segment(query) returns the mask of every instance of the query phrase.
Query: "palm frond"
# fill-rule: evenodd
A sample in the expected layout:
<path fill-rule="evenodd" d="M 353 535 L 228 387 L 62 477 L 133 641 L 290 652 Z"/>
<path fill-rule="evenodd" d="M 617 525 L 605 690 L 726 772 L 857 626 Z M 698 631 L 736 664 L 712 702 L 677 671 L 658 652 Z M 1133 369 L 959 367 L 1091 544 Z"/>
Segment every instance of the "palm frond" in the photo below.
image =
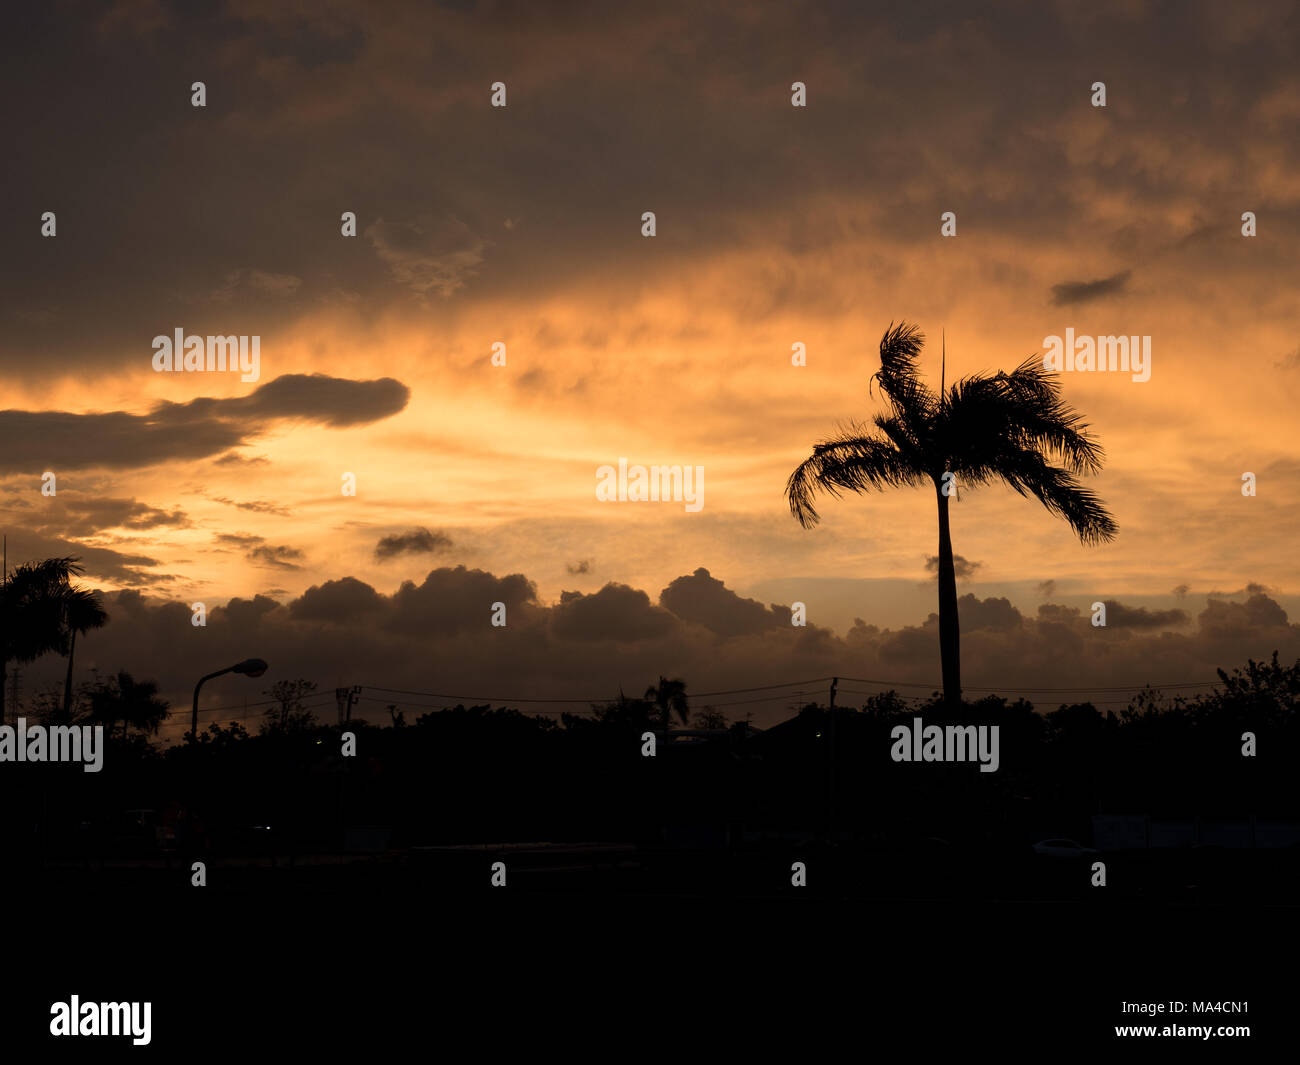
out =
<path fill-rule="evenodd" d="M 1000 458 L 993 472 L 1020 495 L 1033 495 L 1048 511 L 1061 517 L 1069 524 L 1084 545 L 1110 542 L 1118 533 L 1118 526 L 1098 496 L 1084 487 L 1066 470 L 1050 465 L 1040 454 L 1030 449 L 1009 449 Z"/>
<path fill-rule="evenodd" d="M 891 441 L 868 435 L 853 435 L 816 444 L 812 455 L 797 467 L 787 482 L 786 493 L 792 514 L 805 529 L 816 525 L 820 518 L 813 501 L 819 491 L 838 498 L 842 491 L 859 491 L 925 483 L 925 471 L 919 468 Z"/>
<path fill-rule="evenodd" d="M 901 321 L 895 326 L 892 322 L 880 341 L 880 368 L 868 383 L 877 382 L 898 417 L 916 430 L 933 415 L 936 404 L 934 394 L 921 382 L 917 368 L 917 360 L 924 343 L 925 336 L 917 327 Z"/>

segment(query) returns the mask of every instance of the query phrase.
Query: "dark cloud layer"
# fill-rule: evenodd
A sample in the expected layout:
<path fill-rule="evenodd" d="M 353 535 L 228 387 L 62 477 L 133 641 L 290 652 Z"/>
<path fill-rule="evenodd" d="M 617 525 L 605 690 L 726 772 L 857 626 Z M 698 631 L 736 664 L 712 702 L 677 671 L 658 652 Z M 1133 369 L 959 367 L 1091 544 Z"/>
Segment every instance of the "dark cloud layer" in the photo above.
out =
<path fill-rule="evenodd" d="M 282 331 L 341 291 L 367 303 L 442 304 L 445 296 L 520 299 L 543 288 L 626 272 L 639 285 L 652 266 L 634 236 L 641 210 L 658 209 L 657 268 L 745 244 L 759 231 L 791 251 L 823 248 L 873 225 L 884 239 L 937 228 L 937 204 L 958 206 L 964 232 L 1018 234 L 1039 243 L 1069 218 L 1085 219 L 1097 185 L 1126 191 L 1149 220 L 1097 235 L 1108 250 L 1159 254 L 1169 242 L 1155 205 L 1255 203 L 1257 150 L 1268 141 L 1267 169 L 1293 173 L 1298 148 L 1275 134 L 1292 114 L 1284 78 L 1300 32 L 1287 3 L 1253 2 L 1249 18 L 1207 0 L 1143 11 L 1140 6 L 924 3 L 822 4 L 807 10 L 772 0 L 712 5 L 670 0 L 649 6 L 391 3 L 382 10 L 356 0 L 318 7 L 146 4 L 100 4 L 101 16 L 70 20 L 46 4 L 8 25 L 0 47 L 9 81 L 11 138 L 35 149 L 7 173 L 10 189 L 0 259 L 0 314 L 9 328 L 2 360 L 18 375 L 61 373 L 51 352 L 101 366 L 148 358 L 148 337 L 179 325 L 197 333 L 261 333 L 268 354 Z M 1111 70 L 1111 142 L 1082 161 L 1072 157 L 1087 129 L 1089 84 Z M 814 223 L 800 208 L 820 197 L 859 195 L 866 188 L 878 213 Z M 771 286 L 752 309 L 816 304 L 816 274 Z M 1122 291 L 1124 274 L 1057 284 L 1058 301 L 1070 304 Z M 1195 218 L 1206 263 L 1234 235 Z M 50 207 L 59 212 L 59 237 L 43 240 L 34 221 Z M 1285 249 L 1296 220 L 1274 212 L 1269 221 Z M 189 85 L 201 74 L 209 92 L 206 108 L 190 107 Z M 1198 166 L 1209 143 L 1240 168 Z M 509 107 L 489 107 L 489 85 L 507 80 Z M 790 83 L 807 82 L 809 107 L 789 107 Z M 340 237 L 341 211 L 357 212 L 358 236 Z M 140 166 L 140 160 L 185 159 L 184 181 L 173 166 Z"/>
<path fill-rule="evenodd" d="M 122 411 L 80 414 L 56 411 L 0 410 L 0 474 L 104 468 L 126 469 L 150 466 L 178 459 L 195 459 L 215 455 L 250 441 L 279 421 L 302 421 L 343 428 L 381 420 L 403 410 L 409 398 L 409 388 L 391 377 L 365 381 L 344 380 L 321 374 L 290 374 L 264 384 L 247 396 L 221 399 L 201 396 L 184 403 L 162 402 L 146 414 L 133 414 Z"/>
<path fill-rule="evenodd" d="M 105 596 L 111 623 L 79 643 L 79 668 L 122 669 L 157 679 L 173 702 L 182 707 L 195 678 L 226 662 L 257 654 L 272 664 L 265 682 L 304 675 L 326 688 L 351 683 L 509 699 L 601 698 L 639 689 L 660 674 L 683 676 L 693 691 L 743 688 L 834 675 L 902 683 L 906 694 L 924 693 L 938 681 L 938 618 L 932 614 L 921 624 L 888 630 L 859 622 L 845 636 L 789 624 L 789 610 L 741 598 L 702 568 L 671 582 L 656 605 L 644 591 L 613 581 L 592 595 L 567 591 L 554 606 L 538 603 L 532 583 L 522 574 L 501 576 L 460 566 L 432 570 L 421 583 L 407 582 L 390 595 L 352 577 L 325 581 L 284 605 L 262 594 L 210 608 L 206 628 L 194 628 L 187 602 L 167 602 L 130 590 Z M 1028 695 L 1044 708 L 1087 696 L 1029 692 L 1035 688 L 1132 686 L 1215 680 L 1215 671 L 1279 652 L 1285 661 L 1300 659 L 1300 629 L 1270 597 L 1257 592 L 1241 602 L 1211 599 L 1192 625 L 1162 626 L 1180 612 L 1146 612 L 1112 602 L 1107 614 L 1127 621 L 1098 629 L 1080 609 L 1044 603 L 1034 617 L 1024 616 L 1004 598 L 960 598 L 964 683 Z M 787 716 L 792 695 L 745 705 L 761 725 Z M 62 661 L 48 656 L 29 670 L 31 684 L 59 683 Z M 211 706 L 253 694 L 239 688 L 210 693 Z M 506 627 L 490 624 L 496 602 L 507 605 Z M 1124 697 L 1100 692 L 1101 701 Z"/>

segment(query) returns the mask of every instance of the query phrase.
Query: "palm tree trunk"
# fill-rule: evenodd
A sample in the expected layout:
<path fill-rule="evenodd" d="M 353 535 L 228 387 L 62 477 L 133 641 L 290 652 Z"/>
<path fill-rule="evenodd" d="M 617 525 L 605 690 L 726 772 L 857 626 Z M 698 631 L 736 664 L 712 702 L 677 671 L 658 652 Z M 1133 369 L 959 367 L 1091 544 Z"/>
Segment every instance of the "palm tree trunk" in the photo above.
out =
<path fill-rule="evenodd" d="M 959 621 L 954 563 L 949 524 L 949 499 L 939 486 L 938 493 L 939 537 L 938 568 L 939 628 L 943 686 L 945 704 L 949 710 L 958 711 L 961 705 Z"/>
<path fill-rule="evenodd" d="M 70 632 L 70 638 L 63 704 L 63 715 L 64 723 L 70 723 L 70 709 L 72 686 L 73 666 L 75 649 L 76 629 L 72 628 Z"/>

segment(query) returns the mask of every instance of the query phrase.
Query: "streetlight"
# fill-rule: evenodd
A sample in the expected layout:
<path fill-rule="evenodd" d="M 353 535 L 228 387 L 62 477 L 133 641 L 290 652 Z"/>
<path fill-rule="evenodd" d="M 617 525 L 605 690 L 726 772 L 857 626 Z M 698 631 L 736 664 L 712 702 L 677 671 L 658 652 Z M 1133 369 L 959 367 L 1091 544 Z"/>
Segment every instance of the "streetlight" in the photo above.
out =
<path fill-rule="evenodd" d="M 250 658 L 233 665 L 206 675 L 199 679 L 194 690 L 191 735 L 196 743 L 198 738 L 197 726 L 198 722 L 198 705 L 200 689 L 207 680 L 232 672 L 246 675 L 252 677 L 259 677 L 264 674 L 269 665 L 265 661 L 257 658 Z"/>

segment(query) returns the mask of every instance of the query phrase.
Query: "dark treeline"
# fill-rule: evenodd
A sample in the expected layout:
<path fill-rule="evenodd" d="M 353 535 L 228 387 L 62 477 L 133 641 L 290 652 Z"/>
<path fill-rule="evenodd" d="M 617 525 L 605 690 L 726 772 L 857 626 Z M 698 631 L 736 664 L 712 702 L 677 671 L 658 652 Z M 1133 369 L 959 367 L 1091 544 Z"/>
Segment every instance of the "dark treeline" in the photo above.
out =
<path fill-rule="evenodd" d="M 178 850 L 230 855 L 275 851 L 343 851 L 367 833 L 384 848 L 475 842 L 597 840 L 653 844 L 666 836 L 703 844 L 763 835 L 832 834 L 886 848 L 934 835 L 956 845 L 1017 848 L 1047 833 L 1088 840 L 1094 814 L 1147 814 L 1154 818 L 1296 819 L 1300 814 L 1294 771 L 1300 751 L 1300 663 L 1282 667 L 1274 657 L 1224 674 L 1217 690 L 1186 701 L 1144 691 L 1118 713 L 1079 703 L 1040 713 L 1029 703 L 990 696 L 950 712 L 937 694 L 915 706 L 889 691 L 848 709 L 811 704 L 764 732 L 709 710 L 688 714 L 689 691 L 662 680 L 642 698 L 624 698 L 581 715 L 535 716 L 510 707 L 462 706 L 423 713 L 408 722 L 394 706 L 386 723 L 322 724 L 299 706 L 306 682 L 282 682 L 273 690 L 284 697 L 254 735 L 239 725 L 210 725 L 199 737 L 165 749 L 149 738 L 159 719 L 151 688 L 122 674 L 73 703 L 72 720 L 119 722 L 109 738 L 102 773 L 84 773 L 80 764 L 3 764 L 0 791 L 18 849 L 51 857 L 149 847 L 125 812 L 145 810 L 175 830 Z M 919 714 L 926 724 L 999 724 L 1000 768 L 981 774 L 978 764 L 893 762 L 891 729 Z M 56 701 L 28 712 L 29 723 L 67 719 Z M 658 734 L 657 756 L 642 756 L 644 733 Z M 355 757 L 343 756 L 343 732 L 355 734 Z M 1244 733 L 1256 736 L 1257 754 L 1243 757 Z M 662 729 L 671 714 L 675 730 L 665 744 Z"/>

